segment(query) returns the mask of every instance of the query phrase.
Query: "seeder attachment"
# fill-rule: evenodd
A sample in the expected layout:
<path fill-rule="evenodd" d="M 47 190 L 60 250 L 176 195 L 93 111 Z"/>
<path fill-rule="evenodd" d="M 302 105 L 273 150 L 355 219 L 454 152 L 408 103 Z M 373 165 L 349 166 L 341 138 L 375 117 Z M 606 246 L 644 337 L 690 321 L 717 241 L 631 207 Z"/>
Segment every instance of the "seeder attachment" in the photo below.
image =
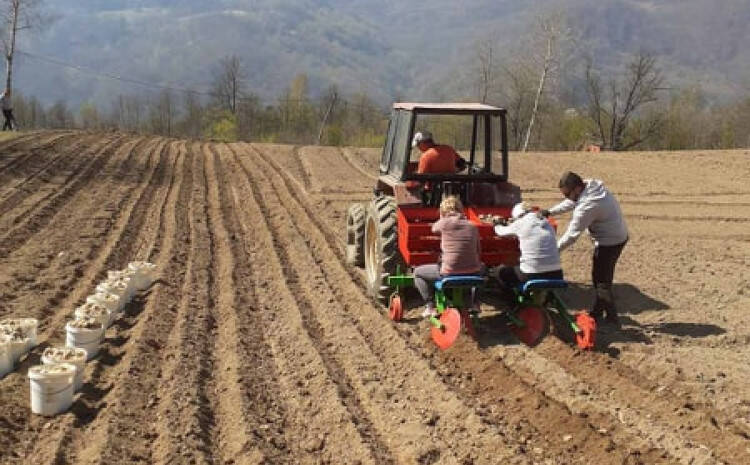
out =
<path fill-rule="evenodd" d="M 586 311 L 581 311 L 576 316 L 576 323 L 578 330 L 576 333 L 576 343 L 579 348 L 583 350 L 592 350 L 595 344 L 596 332 L 597 327 L 596 322 Z"/>
<path fill-rule="evenodd" d="M 430 317 L 432 339 L 439 348 L 444 350 L 449 348 L 454 344 L 460 333 L 462 320 L 460 313 L 454 308 L 447 308 L 439 317 Z"/>

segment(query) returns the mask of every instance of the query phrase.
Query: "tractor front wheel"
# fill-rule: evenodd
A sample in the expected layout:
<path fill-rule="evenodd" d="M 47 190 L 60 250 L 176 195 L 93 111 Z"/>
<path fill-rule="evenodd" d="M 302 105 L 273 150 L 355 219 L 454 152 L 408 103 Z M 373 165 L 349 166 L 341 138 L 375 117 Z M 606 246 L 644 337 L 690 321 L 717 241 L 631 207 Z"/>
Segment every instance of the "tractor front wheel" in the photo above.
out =
<path fill-rule="evenodd" d="M 382 196 L 375 199 L 370 203 L 367 214 L 364 239 L 365 239 L 364 258 L 368 286 L 371 295 L 383 305 L 388 305 L 392 290 L 388 283 L 388 277 L 396 273 L 399 266 L 402 262 L 398 247 L 396 206 L 393 198 L 386 196 Z"/>

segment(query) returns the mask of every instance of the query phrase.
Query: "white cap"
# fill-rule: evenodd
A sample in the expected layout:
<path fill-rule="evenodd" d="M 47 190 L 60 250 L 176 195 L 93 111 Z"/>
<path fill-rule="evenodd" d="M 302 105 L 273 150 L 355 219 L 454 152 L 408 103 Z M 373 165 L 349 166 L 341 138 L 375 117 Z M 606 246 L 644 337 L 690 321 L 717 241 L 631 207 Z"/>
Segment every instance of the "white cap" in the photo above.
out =
<path fill-rule="evenodd" d="M 415 147 L 420 143 L 424 141 L 432 141 L 433 139 L 432 133 L 428 131 L 422 131 L 415 133 L 415 134 L 412 141 L 411 148 Z"/>
<path fill-rule="evenodd" d="M 517 203 L 513 208 L 511 213 L 511 217 L 514 219 L 518 219 L 519 218 L 529 211 L 528 205 L 526 203 L 520 202 L 522 203 Z"/>

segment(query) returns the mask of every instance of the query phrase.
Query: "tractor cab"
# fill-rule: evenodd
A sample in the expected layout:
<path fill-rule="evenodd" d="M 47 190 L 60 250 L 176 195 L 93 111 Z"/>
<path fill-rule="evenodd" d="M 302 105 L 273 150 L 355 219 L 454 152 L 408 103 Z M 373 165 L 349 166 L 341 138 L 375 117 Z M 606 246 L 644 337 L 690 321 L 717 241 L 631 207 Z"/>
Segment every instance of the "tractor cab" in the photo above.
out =
<path fill-rule="evenodd" d="M 392 291 L 388 277 L 419 265 L 438 262 L 440 252 L 440 237 L 431 232 L 431 225 L 439 219 L 439 203 L 446 194 L 459 196 L 466 208 L 465 215 L 478 226 L 481 240 L 483 263 L 488 267 L 517 264 L 520 255 L 517 239 L 495 237 L 493 219 L 508 218 L 513 205 L 521 200 L 519 187 L 509 183 L 506 109 L 475 103 L 395 103 L 392 109 L 387 135 L 380 162 L 378 179 L 374 189 L 374 198 L 366 204 L 358 203 L 350 206 L 347 217 L 347 261 L 351 264 L 365 267 L 371 295 L 386 305 Z M 414 133 L 427 131 L 432 134 L 434 144 L 450 145 L 464 160 L 449 172 L 417 173 L 421 151 L 412 145 Z"/>
<path fill-rule="evenodd" d="M 508 183 L 508 158 L 506 110 L 488 105 L 472 103 L 441 104 L 395 103 L 392 109 L 388 131 L 380 162 L 380 175 L 376 190 L 396 197 L 399 205 L 420 203 L 424 206 L 438 206 L 442 195 L 459 195 L 464 204 L 493 205 L 512 202 L 518 190 Z M 435 173 L 416 173 L 421 152 L 411 144 L 414 134 L 423 131 L 431 132 L 436 144 L 446 144 L 460 153 L 466 166 L 453 172 Z M 431 195 L 424 195 L 427 190 Z"/>

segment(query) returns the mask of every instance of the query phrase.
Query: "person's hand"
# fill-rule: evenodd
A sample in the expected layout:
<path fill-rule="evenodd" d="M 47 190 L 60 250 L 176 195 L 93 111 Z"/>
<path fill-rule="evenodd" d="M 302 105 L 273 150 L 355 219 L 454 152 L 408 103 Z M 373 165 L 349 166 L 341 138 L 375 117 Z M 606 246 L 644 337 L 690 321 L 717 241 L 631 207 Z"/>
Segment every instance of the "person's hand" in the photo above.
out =
<path fill-rule="evenodd" d="M 539 209 L 541 210 L 537 211 L 537 216 L 540 218 L 548 218 L 550 215 L 550 211 L 546 209 Z"/>

